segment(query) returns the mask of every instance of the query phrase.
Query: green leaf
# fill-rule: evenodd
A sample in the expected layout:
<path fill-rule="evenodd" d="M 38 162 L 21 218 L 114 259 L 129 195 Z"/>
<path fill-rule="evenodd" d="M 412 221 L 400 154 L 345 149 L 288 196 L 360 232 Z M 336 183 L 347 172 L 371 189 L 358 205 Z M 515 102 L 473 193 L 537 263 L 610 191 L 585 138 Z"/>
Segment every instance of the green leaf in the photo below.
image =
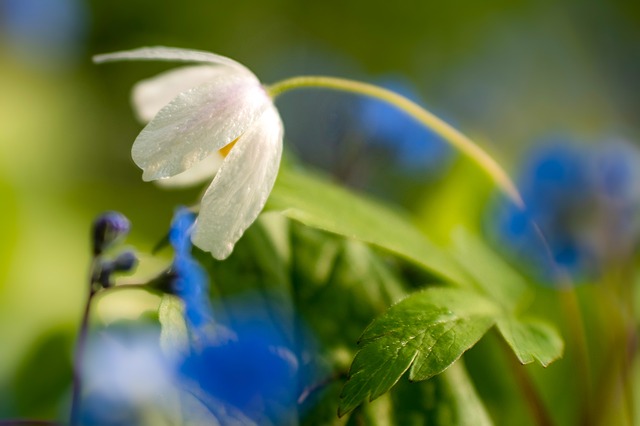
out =
<path fill-rule="evenodd" d="M 448 403 L 456 425 L 463 426 L 489 426 L 493 424 L 485 408 L 472 383 L 462 362 L 458 361 L 448 369 L 441 376 L 444 384 L 447 389 Z"/>
<path fill-rule="evenodd" d="M 323 350 L 327 350 L 338 356 L 340 370 L 348 368 L 354 355 L 353 346 L 372 319 L 386 311 L 391 304 L 406 296 L 403 289 L 404 285 L 393 263 L 386 262 L 378 251 L 363 243 L 334 235 L 296 223 L 292 223 L 292 243 L 295 248 L 294 255 L 292 277 L 294 284 L 297 309 L 322 343 Z"/>
<path fill-rule="evenodd" d="M 340 416 L 347 413 L 366 399 L 373 400 L 388 391 L 410 367 L 409 379 L 414 381 L 425 380 L 444 371 L 480 339 L 495 322 L 499 309 L 496 305 L 474 292 L 455 288 L 435 287 L 413 294 L 392 307 L 388 311 L 373 322 L 364 332 L 359 343 L 361 347 L 352 364 L 348 380 L 343 389 L 339 411 Z"/>
<path fill-rule="evenodd" d="M 473 278 L 483 292 L 485 294 L 498 303 L 510 313 L 517 309 L 530 295 L 525 280 L 514 270 L 496 253 L 491 249 L 480 239 L 462 228 L 458 228 L 453 235 L 456 259 Z"/>
<path fill-rule="evenodd" d="M 187 327 L 183 315 L 183 304 L 179 298 L 169 294 L 163 296 L 159 306 L 158 317 L 161 326 L 160 343 L 162 349 L 165 354 L 170 357 L 179 357 L 189 353 L 189 344 Z"/>
<path fill-rule="evenodd" d="M 402 257 L 453 283 L 462 284 L 468 283 L 469 279 L 457 263 L 446 251 L 435 246 L 418 228 L 414 226 L 409 218 L 374 201 L 352 193 L 340 187 L 309 173 L 282 166 L 277 181 L 268 201 L 267 210 L 278 211 L 290 218 L 306 225 L 375 245 Z"/>
<path fill-rule="evenodd" d="M 497 322 L 498 329 L 504 338 L 515 353 L 517 357 L 522 364 L 526 364 L 535 361 L 545 367 L 555 360 L 562 356 L 564 348 L 564 344 L 562 339 L 555 328 L 545 322 L 535 319 L 526 319 L 522 320 L 514 318 L 506 318 L 500 318 Z"/>
<path fill-rule="evenodd" d="M 459 359 L 449 368 L 441 374 L 429 380 L 420 382 L 411 382 L 401 379 L 392 392 L 385 394 L 391 396 L 393 403 L 393 419 L 387 424 L 400 425 L 440 425 L 461 426 L 465 425 L 474 426 L 487 426 L 493 424 L 490 417 L 468 374 L 463 360 Z"/>
<path fill-rule="evenodd" d="M 531 296 L 524 279 L 493 251 L 478 238 L 460 228 L 455 232 L 453 237 L 458 261 L 474 279 L 484 293 L 503 307 L 510 314 L 498 320 L 497 324 L 500 332 L 511 347 L 520 361 L 524 364 L 536 361 L 545 366 L 561 356 L 563 351 L 563 342 L 557 331 L 549 325 L 539 320 L 521 320 L 512 315 Z"/>

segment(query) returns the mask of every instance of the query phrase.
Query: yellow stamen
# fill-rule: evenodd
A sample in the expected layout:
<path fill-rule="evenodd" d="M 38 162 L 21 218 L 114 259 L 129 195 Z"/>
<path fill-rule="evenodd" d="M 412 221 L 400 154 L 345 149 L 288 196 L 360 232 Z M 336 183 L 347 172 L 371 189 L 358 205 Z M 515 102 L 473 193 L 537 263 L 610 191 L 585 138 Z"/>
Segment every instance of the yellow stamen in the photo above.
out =
<path fill-rule="evenodd" d="M 236 143 L 238 139 L 235 139 L 227 145 L 220 149 L 219 152 L 225 159 L 231 150 Z"/>

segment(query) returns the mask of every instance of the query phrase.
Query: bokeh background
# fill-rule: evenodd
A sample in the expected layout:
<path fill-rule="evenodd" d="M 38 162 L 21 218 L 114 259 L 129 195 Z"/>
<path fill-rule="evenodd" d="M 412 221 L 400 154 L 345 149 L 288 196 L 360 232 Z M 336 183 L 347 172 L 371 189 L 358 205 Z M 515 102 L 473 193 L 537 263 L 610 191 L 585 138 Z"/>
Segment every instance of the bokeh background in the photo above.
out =
<path fill-rule="evenodd" d="M 412 97 L 478 141 L 517 178 L 537 148 L 561 141 L 574 147 L 568 156 L 614 141 L 634 153 L 640 137 L 640 8 L 636 1 L 473 0 L 384 2 L 359 0 L 349 1 L 242 0 L 230 2 L 195 0 L 187 2 L 164 1 L 0 0 L 0 395 L 0 416 L 53 415 L 60 409 L 59 387 L 68 382 L 70 353 L 82 307 L 89 256 L 89 226 L 96 215 L 105 210 L 120 210 L 135 224 L 129 242 L 148 253 L 165 232 L 175 205 L 192 203 L 198 191 L 165 191 L 140 180 L 140 172 L 130 159 L 130 145 L 141 128 L 129 106 L 129 91 L 135 82 L 168 68 L 168 64 L 147 63 L 91 64 L 92 54 L 156 45 L 201 49 L 227 55 L 247 65 L 266 83 L 298 74 L 325 74 L 359 79 L 384 85 Z M 427 232 L 437 240 L 446 241 L 451 228 L 460 223 L 484 231 L 492 197 L 492 188 L 440 141 L 385 109 L 349 95 L 313 91 L 288 94 L 278 101 L 286 129 L 287 150 L 349 185 L 414 211 Z M 141 302 L 103 300 L 97 312 L 105 318 L 135 312 Z M 153 271 L 154 262 L 143 257 L 143 264 Z"/>

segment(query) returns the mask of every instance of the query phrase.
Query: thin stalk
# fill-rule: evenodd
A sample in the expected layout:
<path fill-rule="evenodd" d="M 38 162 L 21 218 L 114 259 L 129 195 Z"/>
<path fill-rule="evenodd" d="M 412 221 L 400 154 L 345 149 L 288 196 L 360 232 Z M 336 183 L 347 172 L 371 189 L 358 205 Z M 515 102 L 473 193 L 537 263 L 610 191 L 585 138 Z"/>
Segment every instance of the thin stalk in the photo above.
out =
<path fill-rule="evenodd" d="M 104 289 L 99 292 L 94 288 L 92 276 L 90 279 L 90 289 L 82 316 L 81 323 L 74 355 L 72 399 L 69 426 L 77 426 L 79 421 L 82 387 L 82 371 L 84 360 L 84 355 L 88 332 L 89 319 L 90 309 L 95 296 L 110 293 L 114 290 L 123 290 L 130 289 L 145 290 L 151 292 L 158 292 L 153 289 L 145 285 L 137 284 L 124 284 Z M 94 260 L 91 270 L 93 271 L 95 264 Z"/>
<path fill-rule="evenodd" d="M 422 124 L 442 137 L 466 155 L 475 161 L 509 197 L 519 208 L 524 208 L 524 203 L 518 189 L 505 171 L 496 161 L 469 138 L 413 101 L 392 91 L 370 84 L 341 78 L 318 76 L 302 76 L 287 79 L 274 84 L 265 89 L 273 99 L 285 92 L 301 88 L 321 88 L 355 93 L 384 101 L 402 110 Z"/>
<path fill-rule="evenodd" d="M 90 310 L 93 298 L 96 294 L 96 290 L 94 286 L 94 273 L 97 263 L 97 258 L 94 257 L 91 264 L 89 279 L 89 289 L 88 296 L 86 300 L 76 344 L 73 363 L 73 374 L 72 397 L 70 412 L 70 417 L 69 426 L 77 426 L 79 421 L 80 408 L 81 404 L 82 382 L 82 372 L 84 360 L 84 353 L 88 334 L 88 330 Z"/>

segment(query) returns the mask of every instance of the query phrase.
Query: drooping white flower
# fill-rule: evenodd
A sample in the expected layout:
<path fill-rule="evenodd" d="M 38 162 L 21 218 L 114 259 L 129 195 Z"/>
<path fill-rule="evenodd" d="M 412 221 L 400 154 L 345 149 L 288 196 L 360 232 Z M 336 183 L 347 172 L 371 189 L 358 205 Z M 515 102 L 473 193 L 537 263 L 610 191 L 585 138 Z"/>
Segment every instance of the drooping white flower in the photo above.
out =
<path fill-rule="evenodd" d="M 216 259 L 224 259 L 231 253 L 236 242 L 257 217 L 264 206 L 275 181 L 282 153 L 283 125 L 273 102 L 255 75 L 241 64 L 223 56 L 205 52 L 162 47 L 152 47 L 95 56 L 94 61 L 99 62 L 123 60 L 161 60 L 195 62 L 205 64 L 176 69 L 139 83 L 134 90 L 133 99 L 139 118 L 149 122 L 134 142 L 132 150 L 133 161 L 142 169 L 145 182 L 167 179 L 167 183 L 182 184 L 194 183 L 215 174 L 214 179 L 204 195 L 192 239 L 195 245 L 211 253 Z"/>

